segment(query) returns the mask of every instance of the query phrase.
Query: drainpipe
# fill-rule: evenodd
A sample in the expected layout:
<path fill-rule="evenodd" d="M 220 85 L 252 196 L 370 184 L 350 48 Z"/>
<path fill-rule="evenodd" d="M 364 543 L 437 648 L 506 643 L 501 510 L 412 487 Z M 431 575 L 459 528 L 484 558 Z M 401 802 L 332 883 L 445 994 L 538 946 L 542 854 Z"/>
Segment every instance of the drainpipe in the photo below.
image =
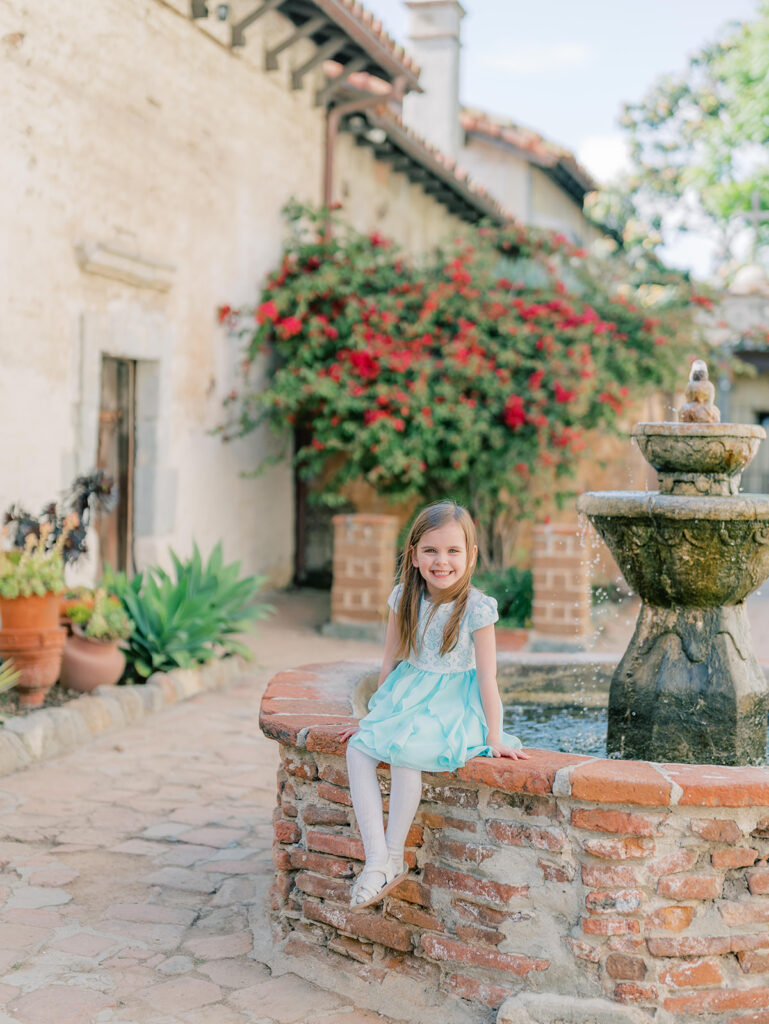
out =
<path fill-rule="evenodd" d="M 322 190 L 323 204 L 327 209 L 332 204 L 334 160 L 341 119 L 349 113 L 361 112 L 391 101 L 402 102 L 406 84 L 405 76 L 396 76 L 388 92 L 354 99 L 335 106 L 327 111 L 325 133 L 325 145 Z M 300 585 L 305 582 L 307 575 L 306 544 L 307 526 L 308 485 L 295 468 L 294 473 L 295 534 L 294 583 Z M 305 443 L 295 431 L 295 451 Z"/>

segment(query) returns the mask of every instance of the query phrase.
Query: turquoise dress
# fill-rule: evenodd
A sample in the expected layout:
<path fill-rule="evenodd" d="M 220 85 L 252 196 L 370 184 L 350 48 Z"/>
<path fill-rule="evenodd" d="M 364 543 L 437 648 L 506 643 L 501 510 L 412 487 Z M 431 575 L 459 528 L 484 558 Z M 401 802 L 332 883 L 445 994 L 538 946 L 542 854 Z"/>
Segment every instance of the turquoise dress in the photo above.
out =
<path fill-rule="evenodd" d="M 498 621 L 497 601 L 472 588 L 469 596 L 456 647 L 442 657 L 439 652 L 444 628 L 454 603 L 441 604 L 425 629 L 432 605 L 428 598 L 422 597 L 417 634 L 421 639 L 418 651 L 412 650 L 408 658 L 399 663 L 368 701 L 368 714 L 359 721 L 359 730 L 349 741 L 350 745 L 388 764 L 435 772 L 456 770 L 475 756 L 494 756 L 485 741 L 487 725 L 477 679 L 473 631 Z M 399 583 L 388 598 L 389 607 L 396 612 L 402 588 Z M 501 742 L 510 747 L 521 747 L 521 740 L 502 731 Z"/>

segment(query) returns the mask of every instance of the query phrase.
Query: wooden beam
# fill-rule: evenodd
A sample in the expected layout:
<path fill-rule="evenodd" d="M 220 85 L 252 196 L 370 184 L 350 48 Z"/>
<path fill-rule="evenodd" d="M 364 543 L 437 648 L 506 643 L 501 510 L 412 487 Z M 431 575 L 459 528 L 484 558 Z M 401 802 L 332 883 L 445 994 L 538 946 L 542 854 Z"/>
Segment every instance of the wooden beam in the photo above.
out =
<path fill-rule="evenodd" d="M 327 84 L 316 93 L 315 102 L 316 106 L 323 106 L 327 105 L 336 93 L 352 74 L 362 70 L 371 62 L 366 54 L 353 58 L 344 65 L 342 73 L 333 79 L 329 79 Z"/>
<path fill-rule="evenodd" d="M 323 44 L 317 47 L 313 55 L 298 68 L 293 71 L 291 77 L 292 87 L 295 91 L 301 87 L 304 76 L 319 64 L 332 57 L 349 42 L 346 36 L 340 33 L 334 35 Z"/>
<path fill-rule="evenodd" d="M 265 57 L 265 70 L 273 71 L 278 69 L 278 56 L 301 39 L 311 35 L 325 26 L 329 24 L 326 16 L 321 14 L 309 20 L 299 27 L 295 31 L 276 46 L 266 52 Z"/>
<path fill-rule="evenodd" d="M 231 34 L 231 47 L 236 47 L 246 45 L 245 29 L 247 28 L 266 13 L 279 7 L 283 0 L 264 0 L 261 4 L 239 22 L 232 25 Z"/>

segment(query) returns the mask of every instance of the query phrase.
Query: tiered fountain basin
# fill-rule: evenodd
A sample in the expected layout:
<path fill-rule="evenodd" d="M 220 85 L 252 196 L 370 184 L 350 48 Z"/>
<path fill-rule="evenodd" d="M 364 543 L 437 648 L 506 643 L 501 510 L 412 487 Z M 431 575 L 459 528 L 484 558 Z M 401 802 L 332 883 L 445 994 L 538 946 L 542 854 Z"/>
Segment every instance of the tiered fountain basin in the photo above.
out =
<path fill-rule="evenodd" d="M 530 761 L 476 758 L 455 773 L 424 773 L 423 800 L 408 838 L 409 879 L 382 906 L 354 914 L 348 910 L 350 881 L 362 865 L 363 851 L 351 805 L 343 746 L 335 739 L 338 729 L 360 718 L 379 669 L 369 662 L 304 666 L 273 677 L 262 700 L 260 723 L 264 734 L 281 744 L 274 843 L 276 879 L 271 892 L 275 946 L 274 971 L 300 974 L 389 1016 L 427 1024 L 551 1024 L 632 1024 L 709 1021 L 727 1024 L 764 1024 L 769 1018 L 769 769 L 605 759 L 532 749 Z M 511 655 L 499 665 L 502 694 L 512 691 L 520 660 Z M 383 793 L 389 789 L 389 768 L 379 765 Z"/>

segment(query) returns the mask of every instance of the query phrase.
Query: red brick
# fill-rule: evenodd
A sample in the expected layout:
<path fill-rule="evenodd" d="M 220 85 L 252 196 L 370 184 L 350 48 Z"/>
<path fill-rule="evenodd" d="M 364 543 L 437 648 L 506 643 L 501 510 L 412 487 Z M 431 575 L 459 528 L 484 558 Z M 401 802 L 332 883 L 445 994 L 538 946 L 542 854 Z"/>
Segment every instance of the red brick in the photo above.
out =
<path fill-rule="evenodd" d="M 395 949 L 404 950 L 411 950 L 411 933 L 409 928 L 399 922 L 386 919 L 380 913 L 370 914 L 359 911 L 353 912 L 341 907 L 333 906 L 310 899 L 305 899 L 302 904 L 302 912 L 307 919 L 317 921 Z"/>
<path fill-rule="evenodd" d="M 329 808 L 311 804 L 306 806 L 302 810 L 302 818 L 305 823 L 309 825 L 349 825 L 349 812 L 345 811 L 340 808 Z"/>
<path fill-rule="evenodd" d="M 653 855 L 655 848 L 653 840 L 646 838 L 635 837 L 620 839 L 588 839 L 583 841 L 583 846 L 586 852 L 600 858 L 618 860 L 644 858 Z"/>
<path fill-rule="evenodd" d="M 560 830 L 546 829 L 496 820 L 489 820 L 486 825 L 488 834 L 499 841 L 508 845 L 521 846 L 531 846 L 552 851 L 562 850 L 564 841 L 563 834 Z"/>
<path fill-rule="evenodd" d="M 609 867 L 594 865 L 583 865 L 581 875 L 584 884 L 593 887 L 635 887 L 639 881 L 635 868 L 629 866 Z"/>
<path fill-rule="evenodd" d="M 761 953 L 738 951 L 737 956 L 742 971 L 746 973 L 760 973 L 769 972 L 769 953 Z"/>
<path fill-rule="evenodd" d="M 737 1017 L 733 1017 L 729 1018 L 728 1024 L 769 1024 L 769 1011 L 759 1011 L 757 1012 L 744 1015 L 742 1014 Z"/>
<path fill-rule="evenodd" d="M 549 961 L 529 958 L 524 955 L 501 953 L 496 950 L 473 947 L 447 938 L 431 935 L 422 935 L 422 947 L 426 955 L 438 960 L 459 963 L 502 971 L 523 977 L 532 971 L 545 971 L 550 965 Z"/>
<path fill-rule="evenodd" d="M 421 957 L 417 958 L 410 952 L 401 953 L 388 952 L 379 963 L 389 972 L 397 972 L 415 979 L 420 982 L 421 987 L 426 990 L 437 990 L 443 974 L 438 966 Z"/>
<path fill-rule="evenodd" d="M 496 986 L 459 974 L 451 974 L 448 979 L 449 988 L 452 993 L 475 1004 L 480 1004 L 497 1009 L 511 993 L 511 990 Z"/>
<path fill-rule="evenodd" d="M 673 1012 L 714 1013 L 722 1010 L 764 1008 L 769 1007 L 769 987 L 760 987 L 743 990 L 715 991 L 693 993 L 688 995 L 668 997 L 664 1002 L 664 1008 Z"/>
<path fill-rule="evenodd" d="M 475 843 L 467 843 L 450 839 L 443 834 L 436 839 L 433 848 L 438 856 L 466 863 L 479 865 L 491 857 L 498 851 L 494 848 Z"/>
<path fill-rule="evenodd" d="M 660 895 L 668 898 L 680 900 L 703 899 L 712 899 L 720 896 L 722 885 L 721 880 L 715 876 L 686 875 L 688 876 L 667 876 L 660 879 L 657 890 Z"/>
<path fill-rule="evenodd" d="M 335 766 L 326 764 L 319 767 L 318 772 L 320 779 L 333 785 L 345 788 L 349 788 L 349 778 L 346 770 Z"/>
<path fill-rule="evenodd" d="M 398 887 L 398 898 L 424 907 L 431 907 L 430 891 L 428 887 L 412 879 L 405 879 Z"/>
<path fill-rule="evenodd" d="M 293 754 L 289 754 L 282 760 L 282 765 L 285 771 L 294 776 L 307 780 L 315 780 L 318 776 L 318 768 L 314 761 L 312 761 L 300 758 Z"/>
<path fill-rule="evenodd" d="M 348 790 L 324 782 L 320 782 L 317 787 L 318 796 L 331 802 L 352 806 L 352 799 Z"/>
<path fill-rule="evenodd" d="M 659 937 L 647 937 L 646 942 L 648 950 L 652 955 L 661 957 L 701 956 L 724 954 L 731 952 L 732 943 L 729 936 L 704 937 L 688 936 L 675 938 Z"/>
<path fill-rule="evenodd" d="M 467 808 L 476 808 L 478 803 L 478 791 L 473 789 L 466 789 L 449 785 L 429 783 L 423 783 L 423 801 L 445 805 Z"/>
<path fill-rule="evenodd" d="M 764 895 L 769 894 L 769 870 L 765 869 L 759 869 L 748 873 L 747 878 L 749 890 L 752 895 Z"/>
<path fill-rule="evenodd" d="M 485 927 L 496 927 L 508 919 L 508 915 L 501 911 L 489 908 L 458 897 L 451 897 L 451 906 L 456 910 L 457 914 L 462 920 Z"/>
<path fill-rule="evenodd" d="M 694 960 L 662 971 L 659 977 L 660 982 L 669 986 L 677 988 L 692 987 L 700 988 L 724 983 L 720 963 L 713 960 Z"/>
<path fill-rule="evenodd" d="M 769 805 L 769 774 L 764 767 L 734 767 L 710 765 L 707 772 L 703 772 L 700 765 L 668 764 L 665 769 L 668 776 L 682 788 L 679 798 L 679 806 L 716 807 L 764 807 Z"/>
<path fill-rule="evenodd" d="M 640 925 L 638 921 L 630 918 L 586 918 L 581 919 L 582 930 L 586 934 L 609 936 L 640 932 Z"/>
<path fill-rule="evenodd" d="M 297 843 L 301 837 L 301 830 L 295 823 L 281 820 L 276 822 L 274 827 L 275 833 L 275 837 L 278 841 L 286 843 Z"/>
<path fill-rule="evenodd" d="M 607 942 L 607 948 L 613 952 L 618 952 L 630 955 L 636 953 L 640 948 L 644 946 L 644 940 L 638 935 L 613 935 L 608 937 Z"/>
<path fill-rule="evenodd" d="M 390 897 L 386 902 L 386 913 L 407 924 L 413 925 L 424 930 L 441 932 L 445 930 L 443 924 L 439 918 L 409 903 Z M 400 887 L 396 891 L 400 896 Z"/>
<path fill-rule="evenodd" d="M 657 990 L 653 985 L 646 986 L 640 985 L 630 982 L 621 982 L 614 987 L 613 997 L 615 1001 L 626 1004 L 656 1005 L 658 998 Z"/>
<path fill-rule="evenodd" d="M 288 854 L 290 867 L 296 869 L 305 869 L 331 877 L 351 877 L 354 873 L 354 868 L 352 862 L 337 857 L 333 857 L 307 851 L 294 849 L 290 851 L 282 851 Z"/>
<path fill-rule="evenodd" d="M 732 848 L 714 851 L 711 858 L 712 864 L 715 868 L 723 868 L 728 869 L 752 866 L 758 856 L 758 850 L 747 848 Z"/>
<path fill-rule="evenodd" d="M 423 828 L 417 824 L 412 824 L 409 829 L 405 842 L 405 847 L 420 847 L 423 845 L 424 835 Z"/>
<path fill-rule="evenodd" d="M 290 870 L 293 865 L 290 858 L 290 852 L 284 848 L 274 844 L 272 853 L 273 857 L 273 862 L 276 868 L 280 870 Z"/>
<path fill-rule="evenodd" d="M 283 814 L 290 818 L 296 818 L 298 815 L 298 810 L 296 805 L 285 798 L 281 798 L 281 807 Z"/>
<path fill-rule="evenodd" d="M 427 811 L 423 811 L 419 813 L 419 818 L 423 825 L 435 831 L 439 829 L 448 828 L 460 831 L 477 832 L 477 823 L 469 820 L 434 813 Z"/>
<path fill-rule="evenodd" d="M 695 865 L 699 856 L 698 852 L 691 850 L 681 849 L 652 861 L 647 866 L 650 875 L 655 878 L 687 870 Z"/>
<path fill-rule="evenodd" d="M 273 884 L 282 901 L 285 902 L 293 887 L 295 879 L 294 874 L 290 872 L 277 871 Z"/>
<path fill-rule="evenodd" d="M 687 905 L 672 905 L 665 907 L 659 908 L 647 917 L 644 922 L 644 929 L 659 929 L 680 932 L 689 926 L 694 916 L 694 908 Z"/>
<path fill-rule="evenodd" d="M 572 938 L 567 938 L 567 943 L 570 947 L 576 958 L 588 961 L 592 963 L 598 963 L 601 958 L 601 952 L 600 948 Z"/>
<path fill-rule="evenodd" d="M 578 808 L 573 808 L 571 814 L 571 823 L 574 827 L 588 830 L 634 836 L 654 836 L 660 833 L 661 818 L 652 818 L 643 815 L 613 810 Z"/>
<path fill-rule="evenodd" d="M 321 832 L 310 830 L 306 836 L 306 845 L 309 850 L 364 861 L 365 855 L 363 844 L 361 840 L 348 835 Z"/>
<path fill-rule="evenodd" d="M 543 873 L 543 880 L 560 883 L 568 883 L 574 880 L 575 868 L 569 864 L 564 864 L 560 865 L 551 863 L 542 859 L 538 859 L 537 863 Z"/>
<path fill-rule="evenodd" d="M 528 897 L 528 886 L 513 886 L 488 880 L 480 879 L 470 875 L 438 867 L 428 863 L 424 871 L 424 883 L 428 885 L 435 885 L 450 891 L 480 898 L 492 903 L 506 903 L 514 897 Z"/>
<path fill-rule="evenodd" d="M 492 946 L 496 946 L 506 938 L 505 934 L 501 932 L 472 925 L 456 925 L 455 931 L 458 938 L 463 941 L 471 943 L 477 942 Z"/>
<path fill-rule="evenodd" d="M 741 840 L 742 832 L 735 820 L 728 819 L 692 819 L 690 823 L 691 832 L 709 841 L 734 844 Z"/>
<path fill-rule="evenodd" d="M 328 949 L 350 957 L 360 963 L 366 964 L 370 963 L 373 957 L 373 947 L 369 944 L 365 944 L 351 937 L 342 935 L 336 935 L 329 940 L 328 945 Z"/>
<path fill-rule="evenodd" d="M 769 817 L 765 817 L 758 821 L 755 828 L 751 833 L 751 835 L 761 838 L 769 838 Z"/>
<path fill-rule="evenodd" d="M 510 807 L 528 816 L 554 819 L 558 817 L 558 808 L 554 799 L 542 796 L 521 792 L 504 792 L 496 790 L 489 795 L 488 806 L 494 809 Z"/>
<path fill-rule="evenodd" d="M 593 891 L 586 893 L 585 904 L 592 914 L 628 914 L 637 912 L 643 903 L 643 893 L 638 890 L 621 890 L 613 892 Z"/>
<path fill-rule="evenodd" d="M 754 933 L 750 934 L 739 934 L 731 936 L 731 951 L 737 953 L 744 951 L 751 951 L 769 949 L 769 934 L 765 932 L 758 934 Z"/>
<path fill-rule="evenodd" d="M 606 959 L 606 972 L 612 979 L 638 981 L 645 979 L 648 969 L 646 963 L 641 957 L 630 956 L 612 952 Z"/>
<path fill-rule="evenodd" d="M 600 803 L 614 803 L 653 806 L 667 806 L 670 800 L 671 784 L 661 772 L 651 764 L 641 761 L 625 761 L 598 759 L 576 767 L 571 771 L 571 794 L 574 799 Z"/>
<path fill-rule="evenodd" d="M 765 903 L 756 901 L 742 903 L 734 901 L 725 901 L 719 905 L 719 913 L 726 924 L 732 926 L 741 926 L 745 924 L 769 922 L 769 901 Z"/>
<path fill-rule="evenodd" d="M 349 904 L 349 887 L 347 883 L 330 879 L 326 877 L 308 872 L 298 872 L 295 877 L 295 883 L 298 889 L 308 895 L 324 899 L 329 899 L 346 904 Z"/>

